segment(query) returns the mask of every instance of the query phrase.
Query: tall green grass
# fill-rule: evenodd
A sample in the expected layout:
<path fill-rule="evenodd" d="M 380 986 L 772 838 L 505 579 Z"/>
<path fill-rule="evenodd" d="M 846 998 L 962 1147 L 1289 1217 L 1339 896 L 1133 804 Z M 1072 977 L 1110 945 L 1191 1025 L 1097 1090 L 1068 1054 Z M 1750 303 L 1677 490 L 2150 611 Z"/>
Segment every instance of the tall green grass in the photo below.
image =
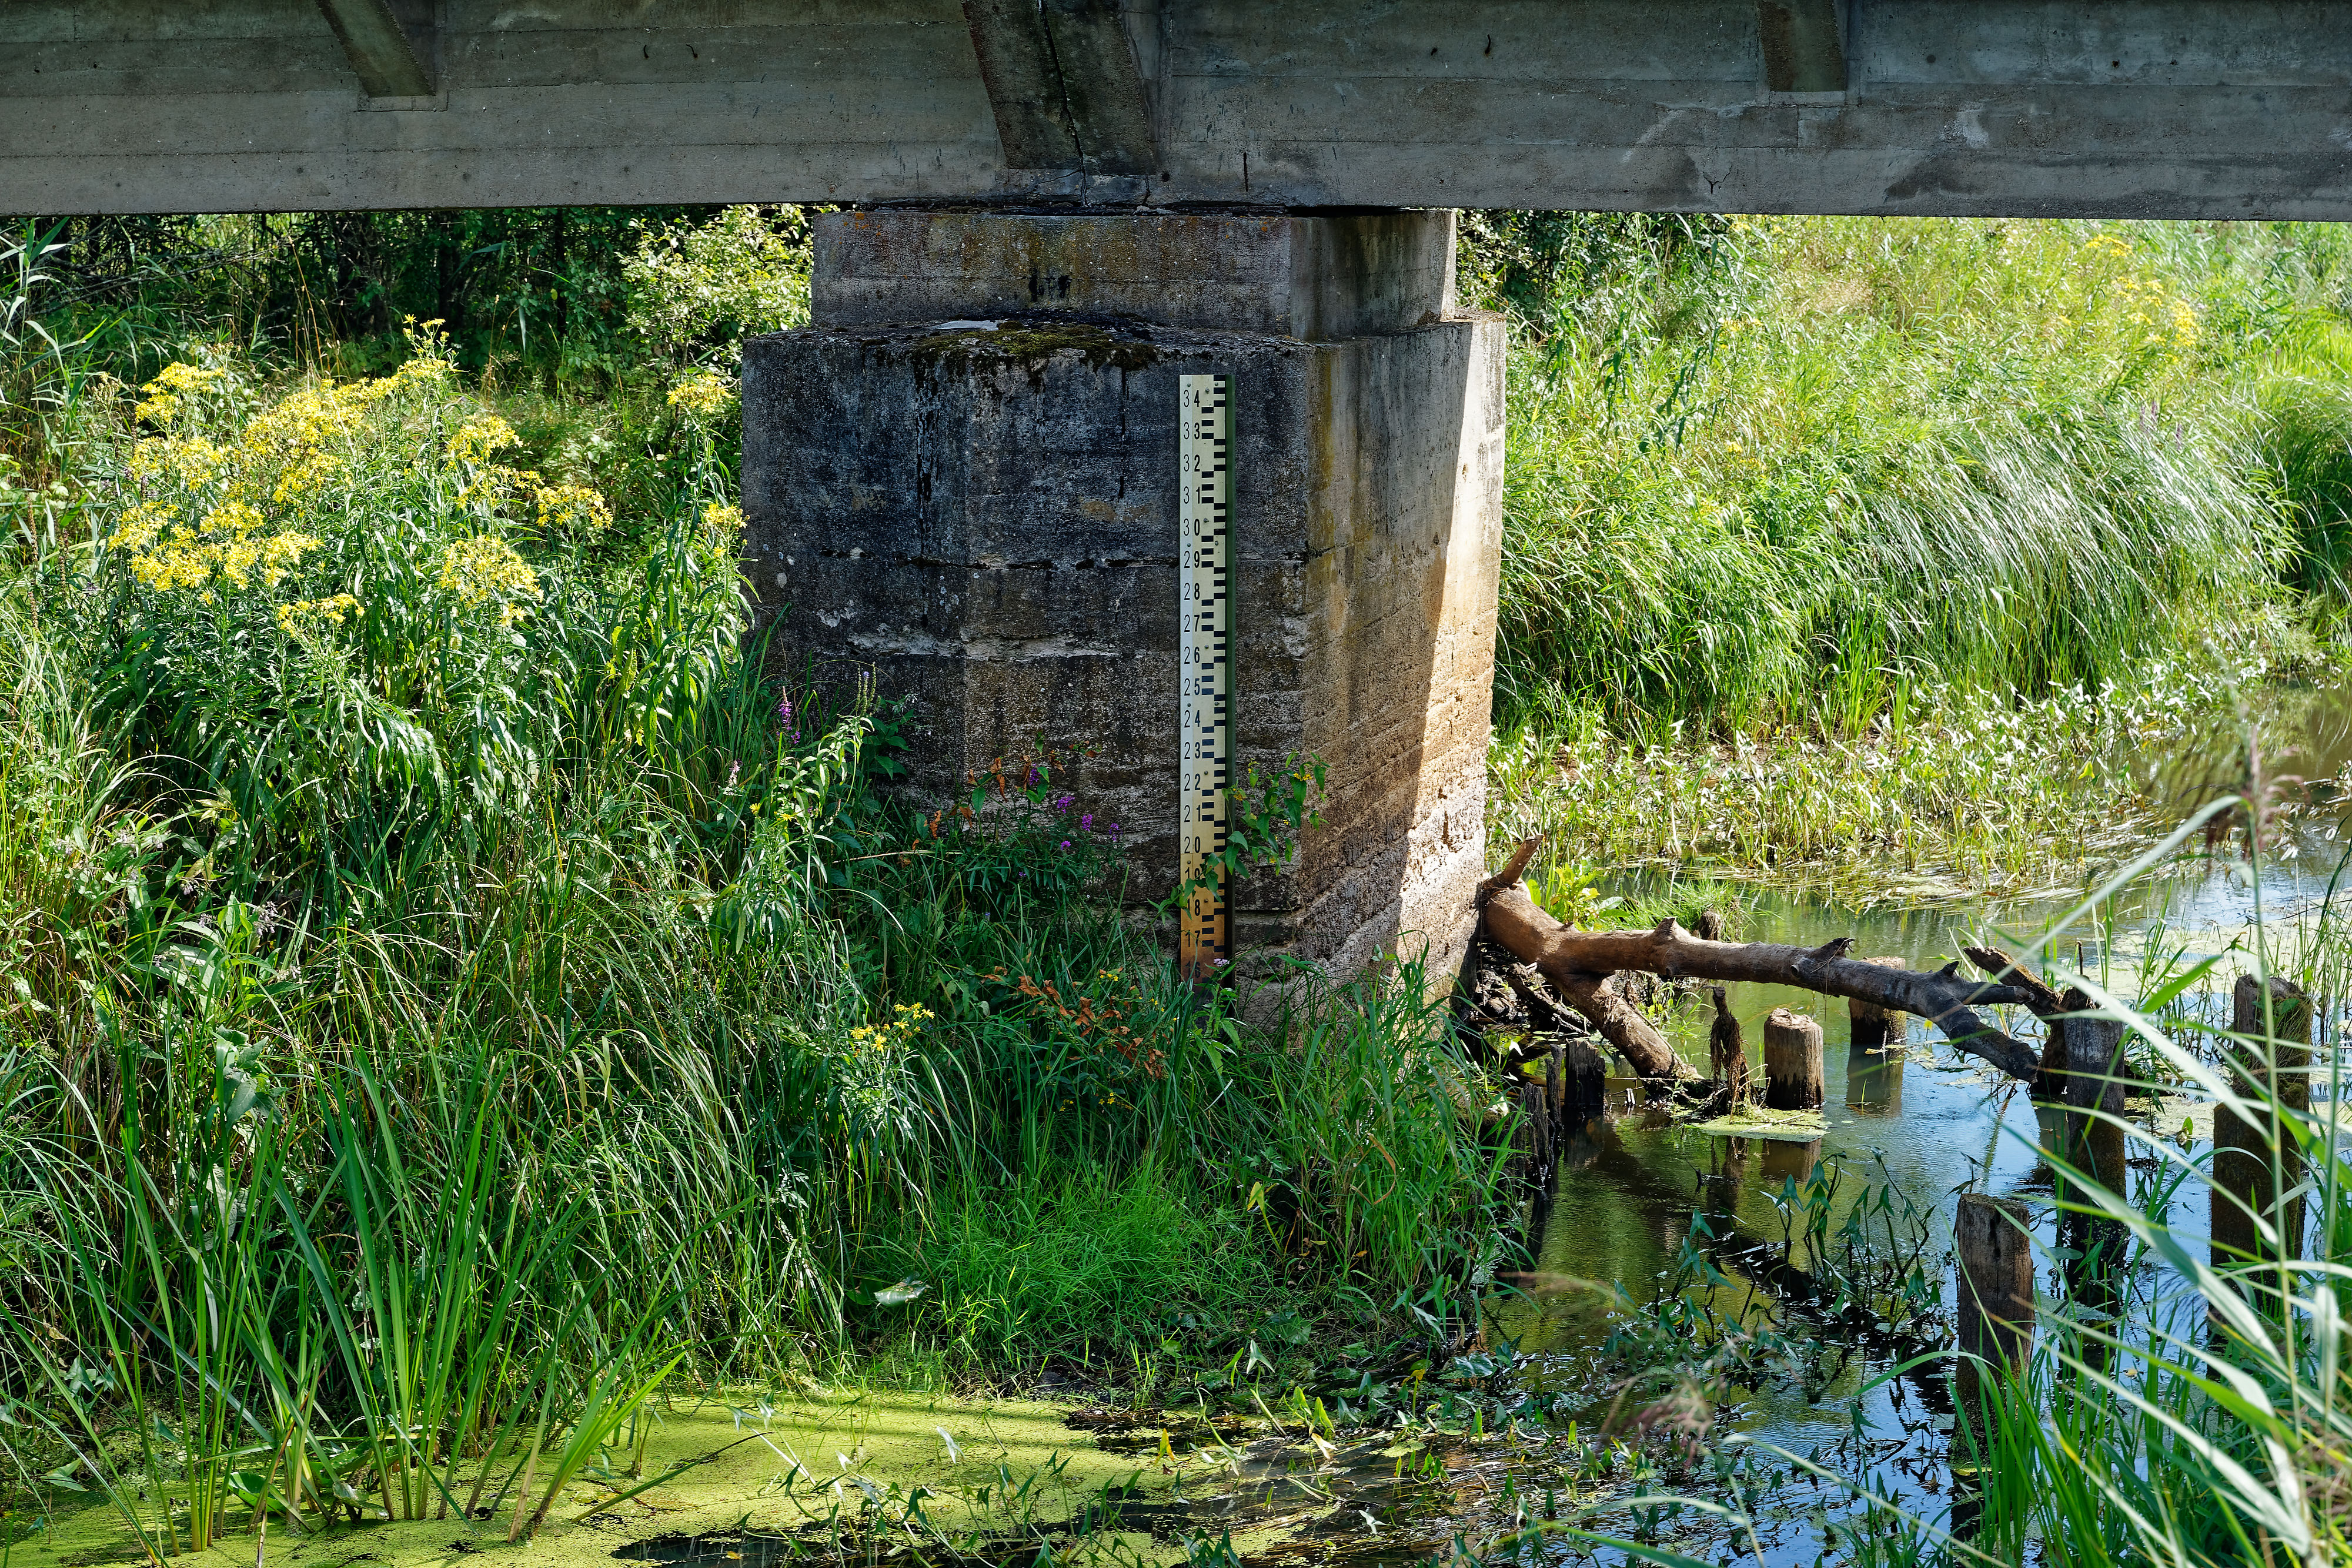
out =
<path fill-rule="evenodd" d="M 1979 1495 L 1952 1554 L 1966 1562 L 2018 1562 L 2031 1549 L 2086 1563 L 2340 1562 L 2352 1547 L 2352 1366 L 2346 1364 L 2341 1295 L 2352 1272 L 2352 1155 L 2332 1108 L 2343 1087 L 2339 1029 L 2321 1017 L 2309 1068 L 2283 1066 L 2285 1000 L 2271 991 L 2272 975 L 2293 975 L 2310 997 L 2341 997 L 2346 958 L 2336 895 L 2316 910 L 2254 923 L 2243 954 L 2263 999 L 2249 1033 L 2220 1029 L 2193 1016 L 2159 1018 L 2083 976 L 2073 977 L 2102 1017 L 2121 1019 L 2158 1073 L 2265 1133 L 2274 1169 L 2284 1150 L 2302 1180 L 2256 1182 L 2251 1254 L 2208 1242 L 2225 1209 L 2243 1210 L 2243 1196 L 2219 1182 L 2210 1159 L 2165 1129 L 2092 1112 L 2147 1173 L 2126 1184 L 2124 1167 L 2057 1150 L 2062 1291 L 2042 1302 L 2031 1364 L 1986 1378 L 1985 1407 L 1963 1422 L 1954 1450 L 1975 1460 Z"/>
<path fill-rule="evenodd" d="M 1472 284 L 1513 305 L 1522 329 L 1514 359 L 1497 710 L 1507 722 L 1571 728 L 1587 714 L 1620 735 L 1654 742 L 1691 725 L 1719 733 L 1792 722 L 1854 734 L 1921 685 L 2029 695 L 2123 680 L 2137 659 L 2194 653 L 2210 634 L 2284 625 L 2299 591 L 2333 592 L 2343 514 L 2341 373 L 2329 355 L 2346 309 L 2347 256 L 2336 237 L 2314 229 L 1921 220 L 1740 219 L 1695 229 L 1683 222 L 1528 215 L 1471 226 Z"/>
<path fill-rule="evenodd" d="M 430 326 L 384 376 L 356 381 L 197 342 L 164 373 L 85 334 L 52 414 L 73 439 L 42 446 L 62 489 L 13 511 L 0 580 L 0 1051 L 1 1381 L 19 1489 L 47 1507 L 100 1491 L 161 1554 L 252 1524 L 497 1510 L 513 1536 L 541 1526 L 575 1475 L 635 1486 L 628 1424 L 656 1379 L 777 1376 L 888 1343 L 992 1375 L 1041 1357 L 1192 1354 L 1277 1310 L 1419 1334 L 1495 1247 L 1501 1156 L 1464 1117 L 1451 1026 L 1412 974 L 1297 992 L 1269 1017 L 1176 986 L 1159 950 L 1118 915 L 1118 846 L 1038 769 L 971 811 L 920 812 L 884 793 L 902 716 L 886 706 L 817 714 L 751 635 L 734 559 L 730 388 L 707 370 L 593 410 L 469 375 Z M 990 1235 L 1052 1254 L 999 1306 Z M 873 1296 L 908 1273 L 939 1283 L 908 1308 Z M 10 408 L 9 438 L 44 441 L 33 410 Z"/>

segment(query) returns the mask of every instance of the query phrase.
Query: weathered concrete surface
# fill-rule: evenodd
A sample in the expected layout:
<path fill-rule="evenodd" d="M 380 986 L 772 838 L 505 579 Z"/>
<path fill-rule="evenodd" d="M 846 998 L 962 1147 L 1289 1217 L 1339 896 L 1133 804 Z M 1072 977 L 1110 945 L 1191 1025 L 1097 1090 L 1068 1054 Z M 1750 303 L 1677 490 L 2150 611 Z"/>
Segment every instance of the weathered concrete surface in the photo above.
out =
<path fill-rule="evenodd" d="M 1454 308 L 1454 226 L 1429 213 L 1312 216 L 1263 214 L 1141 213 L 1113 222 L 1069 213 L 1031 213 L 1010 224 L 990 211 L 883 210 L 824 217 L 816 223 L 811 314 L 819 325 L 848 326 L 1046 311 L 1079 319 L 1266 333 L 1321 340 L 1408 329 L 1446 317 Z"/>
<path fill-rule="evenodd" d="M 746 353 L 744 494 L 752 570 L 787 657 L 845 683 L 863 668 L 916 701 L 915 789 L 942 798 L 1000 756 L 1093 749 L 1069 777 L 1083 809 L 1126 830 L 1141 898 L 1160 895 L 1174 883 L 1177 750 L 1176 377 L 1192 371 L 1234 376 L 1234 728 L 1237 762 L 1270 765 L 1309 751 L 1328 763 L 1332 794 L 1297 867 L 1236 889 L 1237 936 L 1352 970 L 1387 950 L 1427 947 L 1434 972 L 1450 973 L 1466 945 L 1483 861 L 1484 758 L 1491 691 L 1502 468 L 1502 326 L 1461 317 L 1334 340 L 1131 322 L 1007 321 L 998 331 L 941 331 L 934 324 L 825 326 L 755 340 Z M 1133 235 L 1103 237 L 1096 253 L 1153 254 Z"/>
<path fill-rule="evenodd" d="M 1046 197 L 1097 202 L 2347 219 L 2352 212 L 2352 22 L 2338 0 L 667 0 L 622 8 L 591 0 L 9 0 L 0 6 L 0 211 L 59 213 L 624 203 L 981 201 Z M 414 81 L 378 22 L 400 18 L 432 93 L 392 93 Z M 357 40 L 347 53 L 321 5 Z"/>

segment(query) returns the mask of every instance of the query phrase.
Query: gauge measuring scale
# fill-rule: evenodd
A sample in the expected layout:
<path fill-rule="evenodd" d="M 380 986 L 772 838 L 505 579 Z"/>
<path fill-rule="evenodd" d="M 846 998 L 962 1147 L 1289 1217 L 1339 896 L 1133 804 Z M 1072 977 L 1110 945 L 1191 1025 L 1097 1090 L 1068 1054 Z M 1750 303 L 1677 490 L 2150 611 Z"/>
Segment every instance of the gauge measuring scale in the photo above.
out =
<path fill-rule="evenodd" d="M 1179 917 L 1179 969 L 1183 977 L 1195 981 L 1213 978 L 1230 963 L 1231 937 L 1223 862 L 1231 774 L 1231 601 L 1229 566 L 1231 505 L 1232 376 L 1213 373 L 1181 375 L 1178 448 L 1179 479 L 1180 716 L 1179 886 L 1188 889 Z"/>

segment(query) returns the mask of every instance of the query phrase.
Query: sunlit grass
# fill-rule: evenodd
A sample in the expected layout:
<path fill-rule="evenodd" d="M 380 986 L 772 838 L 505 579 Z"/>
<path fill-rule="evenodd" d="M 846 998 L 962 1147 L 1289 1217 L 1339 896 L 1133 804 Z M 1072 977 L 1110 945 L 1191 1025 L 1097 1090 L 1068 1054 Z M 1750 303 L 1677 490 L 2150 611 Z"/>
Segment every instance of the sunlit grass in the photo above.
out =
<path fill-rule="evenodd" d="M 1719 229 L 1595 218 L 1549 237 L 1549 281 L 1518 287 L 1521 337 L 1513 357 L 1498 711 L 1508 722 L 1568 733 L 1591 721 L 1643 742 L 1801 725 L 1851 737 L 1932 687 L 2022 697 L 2131 680 L 2137 661 L 2195 653 L 2216 632 L 2293 646 L 2292 629 L 2263 615 L 2284 587 L 2332 583 L 2343 500 L 2332 457 L 2344 430 L 2331 331 L 2315 314 L 2343 310 L 2343 247 L 2319 231 L 2258 229 L 2217 238 L 2173 225 L 1814 219 L 1734 220 Z"/>

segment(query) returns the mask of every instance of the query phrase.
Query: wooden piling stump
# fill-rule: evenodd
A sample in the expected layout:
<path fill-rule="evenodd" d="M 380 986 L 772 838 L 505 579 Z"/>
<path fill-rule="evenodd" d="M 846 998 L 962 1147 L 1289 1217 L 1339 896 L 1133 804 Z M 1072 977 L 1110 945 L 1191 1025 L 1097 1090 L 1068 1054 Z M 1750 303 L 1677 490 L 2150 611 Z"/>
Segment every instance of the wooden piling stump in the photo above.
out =
<path fill-rule="evenodd" d="M 1767 1078 L 1765 1105 L 1772 1110 L 1815 1110 L 1822 1106 L 1825 1097 L 1822 1028 L 1814 1019 L 1777 1008 L 1767 1019 L 1764 1029 L 1764 1062 Z"/>
<path fill-rule="evenodd" d="M 1957 1380 L 1963 1416 L 1970 1415 L 1979 1403 L 1981 1368 L 1970 1357 L 2021 1373 L 2030 1354 L 2035 1327 L 2033 1263 L 2027 1228 L 2030 1214 L 2022 1200 L 1997 1198 L 1982 1194 L 1964 1194 L 1959 1199 L 1954 1226 L 1958 1263 L 1958 1344 L 1962 1355 Z"/>
<path fill-rule="evenodd" d="M 2302 1180 L 2302 1153 L 2290 1134 L 2274 1140 L 2272 1117 L 2262 1113 L 2262 1099 L 2272 1095 L 2286 1109 L 2308 1111 L 2311 1019 L 2309 999 L 2289 981 L 2274 976 L 2268 982 L 2269 1018 L 2265 1019 L 2264 988 L 2252 976 L 2240 977 L 2233 992 L 2233 1031 L 2239 1038 L 2223 1047 L 2233 1091 L 2255 1101 L 2256 1118 L 2250 1121 L 2225 1106 L 2216 1106 L 2210 1205 L 2211 1261 L 2218 1267 L 2275 1255 L 2275 1249 L 2261 1242 L 2258 1219 L 2279 1226 L 2287 1257 L 2297 1256 L 2303 1226 L 2302 1200 L 2289 1200 L 2284 1215 L 2276 1214 L 2278 1193 L 2291 1189 Z"/>
<path fill-rule="evenodd" d="M 1568 1094 L 1568 1066 L 1565 1042 L 1555 1038 L 1550 1050 L 1547 1065 L 1547 1112 L 1551 1132 L 1551 1144 L 1555 1151 L 1566 1132 Z"/>
<path fill-rule="evenodd" d="M 2127 1072 L 2124 1056 L 2125 1027 L 2121 1019 L 2070 1017 L 2051 1025 L 2064 1066 L 2056 1085 L 2066 1110 L 2063 1155 L 2068 1163 L 2115 1193 L 2124 1192 L 2124 1141 L 2120 1119 L 2124 1112 Z M 2089 1010 L 2096 1005 L 2085 993 L 2070 988 L 2063 998 L 2069 1010 Z"/>
<path fill-rule="evenodd" d="M 1882 1052 L 1903 1045 L 1905 1039 L 1904 1013 L 1855 997 L 1848 998 L 1852 1050 Z M 1882 956 L 1861 961 L 1890 968 L 1907 968 L 1906 961 L 1899 956 Z"/>
<path fill-rule="evenodd" d="M 1847 1102 L 1853 1108 L 1892 1113 L 1900 1112 L 1907 1033 L 1905 1013 L 1862 999 L 1849 998 L 1848 1008 L 1851 1025 L 1847 1078 Z M 1900 956 L 1884 956 L 1864 961 L 1886 967 L 1900 968 L 1908 967 Z"/>
<path fill-rule="evenodd" d="M 1740 1023 L 1727 1003 L 1726 988 L 1717 984 L 1711 988 L 1715 1015 L 1710 1030 L 1710 1077 L 1717 1083 L 1725 1109 L 1735 1115 L 1748 1103 L 1749 1088 L 1744 1042 Z"/>

